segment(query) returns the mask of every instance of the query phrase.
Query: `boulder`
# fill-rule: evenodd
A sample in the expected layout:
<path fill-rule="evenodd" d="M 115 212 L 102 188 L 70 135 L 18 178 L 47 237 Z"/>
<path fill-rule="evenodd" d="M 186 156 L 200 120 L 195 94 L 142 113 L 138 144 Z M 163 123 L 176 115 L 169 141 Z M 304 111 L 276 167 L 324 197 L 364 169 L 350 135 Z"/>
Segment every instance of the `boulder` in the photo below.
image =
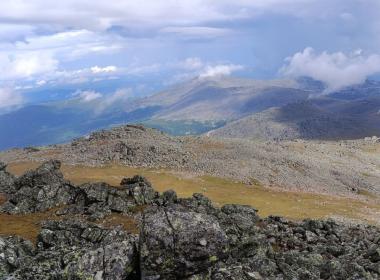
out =
<path fill-rule="evenodd" d="M 60 170 L 61 162 L 52 160 L 44 163 L 35 170 L 26 172 L 24 175 L 16 179 L 14 184 L 15 188 L 15 192 L 10 196 L 8 201 L 2 208 L 3 212 L 14 214 L 17 213 L 31 213 L 40 211 L 44 211 L 57 206 L 73 203 L 78 193 L 78 189 L 69 182 L 64 179 L 61 171 Z"/>
<path fill-rule="evenodd" d="M 79 186 L 79 193 L 76 198 L 75 203 L 62 211 L 61 212 L 62 214 L 73 213 L 90 215 L 90 220 L 97 220 L 113 212 L 127 214 L 133 212 L 137 204 L 129 189 L 121 187 L 113 187 L 109 184 L 100 182 L 101 183 L 87 183 Z"/>
<path fill-rule="evenodd" d="M 154 198 L 158 197 L 157 191 L 156 193 L 149 181 L 145 178 L 137 175 L 132 178 L 124 178 L 121 183 L 121 187 L 125 188 L 129 191 L 129 195 L 132 196 L 135 201 L 136 205 L 141 205 L 148 204 L 152 202 Z"/>
<path fill-rule="evenodd" d="M 227 256 L 228 244 L 226 235 L 219 225 L 218 221 L 213 216 L 196 212 L 189 208 L 178 205 L 173 205 L 168 207 L 150 207 L 144 214 L 141 235 L 140 233 L 141 243 L 140 251 L 141 259 L 141 272 L 144 279 L 182 279 L 198 273 L 206 271 L 210 267 Z"/>
<path fill-rule="evenodd" d="M 35 254 L 35 250 L 32 243 L 19 237 L 8 237 L 6 238 L 0 237 L 0 279 L 4 279 L 15 271 L 19 268 L 31 262 L 33 257 Z"/>
<path fill-rule="evenodd" d="M 44 223 L 42 230 L 38 238 L 38 248 L 42 251 L 46 251 L 53 250 L 60 253 L 59 258 L 63 261 L 62 275 L 67 279 L 105 279 L 109 280 L 114 279 L 136 279 L 138 272 L 137 267 L 138 259 L 137 251 L 138 237 L 135 235 L 126 233 L 122 228 L 118 227 L 111 229 L 104 228 L 96 225 L 78 220 L 72 221 L 52 221 Z"/>
<path fill-rule="evenodd" d="M 0 161 L 0 193 L 7 194 L 11 194 L 15 192 L 15 186 L 14 184 L 16 177 L 6 171 L 6 169 L 7 165 L 4 163 Z"/>

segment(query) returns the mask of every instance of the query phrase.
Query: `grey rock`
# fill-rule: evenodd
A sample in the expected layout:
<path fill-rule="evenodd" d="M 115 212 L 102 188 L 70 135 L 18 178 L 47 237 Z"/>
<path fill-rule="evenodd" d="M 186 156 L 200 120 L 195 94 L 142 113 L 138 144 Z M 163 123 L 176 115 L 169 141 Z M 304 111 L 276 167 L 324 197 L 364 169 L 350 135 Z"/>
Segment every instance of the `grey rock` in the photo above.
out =
<path fill-rule="evenodd" d="M 154 190 L 151 185 L 149 181 L 147 181 L 144 177 L 136 175 L 132 178 L 124 178 L 121 183 L 121 186 L 127 189 L 137 205 L 142 205 L 151 203 L 158 195 Z"/>
<path fill-rule="evenodd" d="M 7 165 L 4 163 L 0 161 L 0 193 L 7 194 L 11 194 L 15 192 L 15 186 L 14 184 L 16 177 L 6 171 L 6 169 Z"/>
<path fill-rule="evenodd" d="M 29 171 L 15 180 L 15 191 L 9 198 L 7 205 L 1 209 L 8 213 L 31 213 L 39 211 L 44 211 L 60 205 L 73 203 L 77 195 L 78 191 L 72 184 L 64 179 L 62 174 L 59 169 L 62 164 L 58 161 L 48 161 L 35 170 L 33 171 Z"/>
<path fill-rule="evenodd" d="M 0 161 L 0 171 L 5 171 L 7 166 L 4 162 Z"/>
<path fill-rule="evenodd" d="M 191 275 L 205 271 L 217 261 L 225 258 L 228 247 L 227 236 L 213 217 L 205 214 L 197 213 L 186 207 L 180 206 L 170 206 L 168 207 L 151 207 L 144 215 L 143 227 L 141 234 L 141 270 L 144 277 L 159 277 L 163 279 L 182 279 Z"/>

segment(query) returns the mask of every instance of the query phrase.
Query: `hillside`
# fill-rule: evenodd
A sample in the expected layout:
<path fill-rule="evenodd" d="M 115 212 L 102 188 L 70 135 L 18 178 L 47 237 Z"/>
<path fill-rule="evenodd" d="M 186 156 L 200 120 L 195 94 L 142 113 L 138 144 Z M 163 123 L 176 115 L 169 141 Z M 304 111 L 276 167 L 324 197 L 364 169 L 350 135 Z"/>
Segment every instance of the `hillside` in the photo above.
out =
<path fill-rule="evenodd" d="M 229 123 L 222 127 L 207 133 L 208 136 L 217 137 L 242 138 L 273 140 L 314 139 L 329 140 L 358 139 L 373 135 L 380 135 L 380 115 L 377 110 L 380 108 L 380 99 L 345 101 L 341 101 L 328 98 L 322 98 L 288 104 L 281 107 L 272 108 L 259 113 L 254 114 Z"/>
<path fill-rule="evenodd" d="M 377 139 L 371 140 L 340 141 L 334 142 L 312 141 L 253 141 L 245 139 L 216 139 L 204 136 L 173 137 L 156 130 L 139 126 L 124 126 L 96 132 L 87 137 L 77 139 L 67 144 L 44 147 L 36 149 L 15 149 L 0 153 L 0 160 L 8 162 L 42 161 L 55 158 L 66 164 L 73 165 L 100 166 L 108 164 L 119 164 L 132 167 L 161 168 L 192 173 L 233 179 L 241 182 L 281 188 L 282 189 L 350 196 L 357 196 L 363 193 L 379 194 L 380 162 L 379 163 L 380 144 Z"/>
<path fill-rule="evenodd" d="M 179 85 L 141 101 L 144 106 L 160 105 L 163 108 L 151 117 L 155 119 L 176 120 L 195 120 L 199 121 L 216 120 L 229 120 L 236 119 L 248 114 L 261 111 L 271 107 L 284 105 L 290 103 L 300 100 L 305 100 L 308 96 L 310 92 L 298 89 L 297 82 L 289 80 L 271 80 L 265 81 L 222 77 L 224 78 L 206 79 L 196 79 L 184 84 Z"/>

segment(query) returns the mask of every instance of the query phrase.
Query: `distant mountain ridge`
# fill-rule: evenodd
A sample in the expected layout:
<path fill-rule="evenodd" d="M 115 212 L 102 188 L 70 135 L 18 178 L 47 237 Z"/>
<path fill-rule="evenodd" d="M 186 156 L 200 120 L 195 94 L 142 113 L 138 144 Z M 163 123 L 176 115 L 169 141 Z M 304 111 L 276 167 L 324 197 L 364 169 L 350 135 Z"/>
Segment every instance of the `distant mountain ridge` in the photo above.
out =
<path fill-rule="evenodd" d="M 194 79 L 147 97 L 115 101 L 109 104 L 102 98 L 84 101 L 77 97 L 69 100 L 27 106 L 0 116 L 0 149 L 61 143 L 86 134 L 94 130 L 129 123 L 140 123 L 163 130 L 173 135 L 201 134 L 213 130 L 210 135 L 224 137 L 245 137 L 265 139 L 292 139 L 296 138 L 329 139 L 361 138 L 365 136 L 379 135 L 380 82 L 368 81 L 364 84 L 347 88 L 341 91 L 323 95 L 324 87 L 320 82 L 305 78 L 297 80 L 255 80 L 224 77 L 211 79 Z"/>
<path fill-rule="evenodd" d="M 221 128 L 208 132 L 208 136 L 234 138 L 244 138 L 268 140 L 318 139 L 321 140 L 331 140 L 354 139 L 363 138 L 367 136 L 380 134 L 380 114 L 372 115 L 369 110 L 359 113 L 349 111 L 348 108 L 353 107 L 359 111 L 361 102 L 341 102 L 337 105 L 334 101 L 324 102 L 328 104 L 330 102 L 335 104 L 334 110 L 328 106 L 318 106 L 318 100 L 308 100 L 289 104 L 282 107 L 271 108 L 262 112 L 254 114 L 232 122 Z M 380 101 L 376 104 L 380 107 Z"/>
<path fill-rule="evenodd" d="M 158 119 L 173 120 L 195 120 L 199 121 L 216 120 L 231 120 L 240 118 L 248 114 L 261 111 L 270 107 L 283 105 L 300 100 L 304 100 L 308 98 L 310 92 L 300 89 L 296 81 L 288 80 L 271 80 L 265 81 L 231 78 L 220 78 L 207 80 L 195 79 L 189 82 L 144 99 L 138 104 L 141 106 L 150 106 L 158 104 L 163 108 L 155 114 L 154 118 Z"/>

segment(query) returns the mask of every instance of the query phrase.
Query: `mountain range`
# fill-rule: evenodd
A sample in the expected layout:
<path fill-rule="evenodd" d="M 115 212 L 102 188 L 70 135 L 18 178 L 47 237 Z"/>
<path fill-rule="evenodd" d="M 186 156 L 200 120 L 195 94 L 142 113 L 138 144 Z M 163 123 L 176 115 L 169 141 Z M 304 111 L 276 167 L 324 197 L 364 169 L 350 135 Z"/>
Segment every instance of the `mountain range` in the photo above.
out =
<path fill-rule="evenodd" d="M 295 80 L 256 80 L 227 77 L 210 79 L 193 79 L 147 97 L 137 98 L 120 98 L 116 96 L 104 96 L 100 98 L 84 98 L 76 95 L 70 99 L 30 105 L 0 116 L 0 149 L 61 143 L 86 134 L 97 129 L 106 128 L 126 123 L 140 123 L 163 130 L 174 135 L 198 134 L 207 133 L 212 136 L 225 137 L 243 137 L 265 139 L 353 139 L 380 134 L 380 82 L 368 81 L 363 84 L 347 88 L 327 94 L 322 83 L 306 78 Z"/>

